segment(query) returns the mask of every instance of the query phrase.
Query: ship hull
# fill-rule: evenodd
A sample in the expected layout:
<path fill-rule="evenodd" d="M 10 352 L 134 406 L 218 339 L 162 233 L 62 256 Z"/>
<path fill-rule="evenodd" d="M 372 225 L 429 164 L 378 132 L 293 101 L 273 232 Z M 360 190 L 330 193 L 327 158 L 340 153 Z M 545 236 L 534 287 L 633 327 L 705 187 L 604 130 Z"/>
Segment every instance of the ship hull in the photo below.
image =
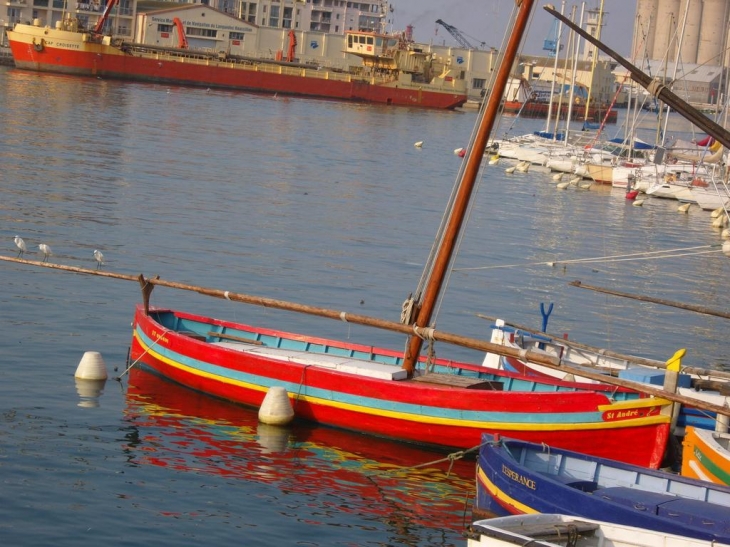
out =
<path fill-rule="evenodd" d="M 119 47 L 110 43 L 108 37 L 101 43 L 95 43 L 89 34 L 19 24 L 7 34 L 16 68 L 41 72 L 62 73 L 72 75 L 149 82 L 172 85 L 198 86 L 369 103 L 377 103 L 425 108 L 452 109 L 464 104 L 467 95 L 456 90 L 456 81 L 446 80 L 441 85 L 408 83 L 397 80 L 378 82 L 346 73 L 287 64 L 217 56 L 189 50 L 176 50 L 169 48 L 145 48 L 138 44 Z M 448 89 L 453 83 L 454 91 Z"/>

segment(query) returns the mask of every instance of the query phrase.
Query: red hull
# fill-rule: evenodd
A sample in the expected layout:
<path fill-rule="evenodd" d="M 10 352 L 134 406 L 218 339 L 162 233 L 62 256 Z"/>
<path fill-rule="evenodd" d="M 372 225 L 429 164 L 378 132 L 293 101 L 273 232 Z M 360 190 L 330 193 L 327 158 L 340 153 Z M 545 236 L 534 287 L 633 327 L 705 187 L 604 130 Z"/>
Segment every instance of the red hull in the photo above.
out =
<path fill-rule="evenodd" d="M 104 45 L 84 43 L 79 50 L 55 48 L 46 43 L 40 51 L 30 44 L 10 39 L 10 45 L 16 67 L 29 70 L 178 85 L 200 86 L 311 97 L 358 102 L 440 109 L 453 109 L 467 102 L 464 94 L 443 92 L 413 87 L 393 87 L 368 83 L 363 80 L 330 79 L 319 75 L 316 69 L 300 68 L 296 70 L 284 65 L 266 65 L 266 70 L 245 69 L 240 63 L 220 61 L 211 58 L 207 63 L 193 62 L 185 58 L 160 55 L 144 57 L 122 53 L 119 49 Z"/>
<path fill-rule="evenodd" d="M 168 379 L 200 392 L 257 408 L 271 385 L 284 386 L 290 394 L 296 416 L 305 420 L 420 444 L 452 448 L 471 448 L 478 445 L 481 433 L 490 432 L 587 452 L 656 468 L 661 462 L 669 430 L 668 419 L 659 415 L 661 405 L 645 399 L 630 402 L 633 410 L 612 412 L 605 407 L 611 403 L 604 395 L 589 390 L 563 393 L 491 391 L 450 387 L 406 380 L 384 380 L 337 371 L 327 368 L 235 351 L 177 333 L 163 326 L 138 307 L 130 356 Z M 318 347 L 337 347 L 349 351 L 363 351 L 357 346 L 256 328 L 255 332 L 266 337 L 276 335 L 288 345 L 294 340 Z M 236 328 L 236 334 L 253 332 L 253 328 L 176 312 L 175 322 L 184 323 L 187 329 L 196 321 L 205 319 L 207 326 L 199 331 Z M 309 359 L 315 360 L 323 354 L 309 353 Z M 388 354 L 369 348 L 378 355 Z"/>

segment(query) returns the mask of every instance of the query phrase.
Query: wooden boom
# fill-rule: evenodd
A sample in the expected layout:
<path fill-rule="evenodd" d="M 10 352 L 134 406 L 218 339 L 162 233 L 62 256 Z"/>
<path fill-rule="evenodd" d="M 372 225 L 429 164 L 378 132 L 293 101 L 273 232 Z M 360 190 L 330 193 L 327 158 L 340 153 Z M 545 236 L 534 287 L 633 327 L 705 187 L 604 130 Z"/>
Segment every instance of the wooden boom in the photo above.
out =
<path fill-rule="evenodd" d="M 158 278 L 146 278 L 141 274 L 137 276 L 10 257 L 0 255 L 0 261 L 4 261 L 86 275 L 92 275 L 140 283 L 147 301 L 154 285 L 195 292 L 203 295 L 260 306 L 323 317 L 410 335 L 472 349 L 525 360 L 609 384 L 632 389 L 638 392 L 730 417 L 730 407 L 725 407 L 667 391 L 650 385 L 607 376 L 562 364 L 559 359 L 536 352 L 511 348 L 478 339 L 432 329 L 424 329 L 395 322 L 358 314 L 352 314 L 342 311 L 306 305 L 280 300 L 163 280 Z"/>

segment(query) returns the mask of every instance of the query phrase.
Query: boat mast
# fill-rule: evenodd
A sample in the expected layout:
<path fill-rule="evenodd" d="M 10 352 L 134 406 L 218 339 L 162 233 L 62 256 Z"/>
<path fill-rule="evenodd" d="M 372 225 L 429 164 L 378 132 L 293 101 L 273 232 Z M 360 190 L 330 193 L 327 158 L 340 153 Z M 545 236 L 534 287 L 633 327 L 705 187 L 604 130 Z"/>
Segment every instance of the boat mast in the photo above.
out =
<path fill-rule="evenodd" d="M 555 89 L 556 85 L 560 54 L 562 33 L 562 21 L 560 21 L 558 25 L 555 48 L 555 54 L 553 70 L 553 76 L 551 84 L 550 97 L 548 108 L 548 112 L 546 118 L 545 133 L 549 133 L 552 120 L 552 115 Z M 561 105 L 559 102 L 557 109 L 556 119 L 559 119 Z M 562 0 L 561 5 L 561 14 L 564 14 L 565 4 L 565 0 Z M 560 97 L 562 98 L 562 83 L 561 85 Z M 553 139 L 556 137 L 553 134 Z"/>
<path fill-rule="evenodd" d="M 584 124 L 588 120 L 591 101 L 594 89 L 595 68 L 597 64 L 598 57 L 598 53 L 597 49 L 594 49 L 592 57 L 590 85 L 588 96 L 585 103 Z M 598 16 L 596 30 L 596 38 L 600 39 L 602 25 L 604 4 L 604 0 L 601 0 Z M 561 21 L 564 19 L 561 13 Z"/>
<path fill-rule="evenodd" d="M 534 0 L 514 0 L 519 10 L 491 92 L 482 114 L 473 144 L 468 151 L 465 168 L 448 219 L 440 245 L 434 260 L 433 268 L 421 299 L 414 304 L 415 320 L 411 323 L 415 333 L 409 337 L 404 358 L 403 368 L 408 371 L 408 376 L 412 375 L 419 357 L 423 342 L 418 330 L 429 327 L 434 309 L 438 300 L 468 208 L 469 203 L 489 138 L 500 108 L 505 89 L 534 5 Z"/>

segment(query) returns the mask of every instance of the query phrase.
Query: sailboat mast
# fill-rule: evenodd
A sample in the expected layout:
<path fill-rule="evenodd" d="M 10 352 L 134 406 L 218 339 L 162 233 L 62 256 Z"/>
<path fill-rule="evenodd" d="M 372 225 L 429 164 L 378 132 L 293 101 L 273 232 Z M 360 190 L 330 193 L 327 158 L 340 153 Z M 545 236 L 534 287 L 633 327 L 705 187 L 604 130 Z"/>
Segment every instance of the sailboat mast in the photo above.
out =
<path fill-rule="evenodd" d="M 411 377 L 419 357 L 423 341 L 416 330 L 429 326 L 438 299 L 452 258 L 455 246 L 461 231 L 487 144 L 500 109 L 502 99 L 526 28 L 530 17 L 535 0 L 515 0 L 519 8 L 511 34 L 503 55 L 502 60 L 472 145 L 468 151 L 465 167 L 439 248 L 434 261 L 433 270 L 429 278 L 420 303 L 416 303 L 416 317 L 413 323 L 414 333 L 409 339 L 404 357 L 403 367 Z"/>
<path fill-rule="evenodd" d="M 584 116 L 584 123 L 588 120 L 591 101 L 594 89 L 595 68 L 598 60 L 598 51 L 595 47 L 592 52 L 592 59 L 590 81 L 590 86 L 588 96 L 586 100 Z M 600 39 L 603 17 L 604 1 L 601 0 L 598 16 L 596 30 L 596 39 Z M 561 17 L 559 20 L 563 20 Z"/>

